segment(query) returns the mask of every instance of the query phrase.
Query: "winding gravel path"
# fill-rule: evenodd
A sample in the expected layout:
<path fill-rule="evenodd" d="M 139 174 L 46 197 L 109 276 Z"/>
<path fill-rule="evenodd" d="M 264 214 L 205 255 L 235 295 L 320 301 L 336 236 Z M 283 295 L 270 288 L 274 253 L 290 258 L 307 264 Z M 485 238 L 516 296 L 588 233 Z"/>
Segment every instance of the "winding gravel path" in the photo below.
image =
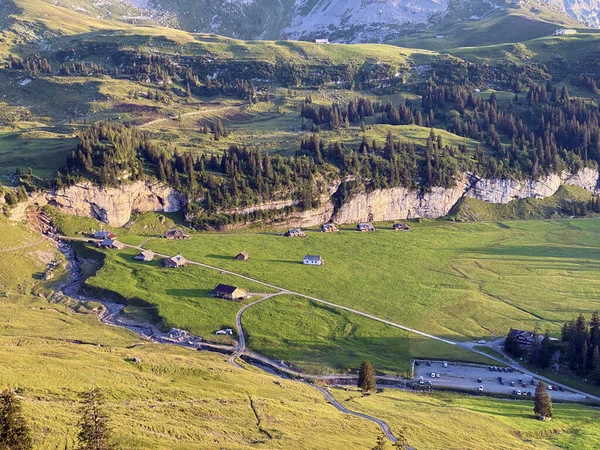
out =
<path fill-rule="evenodd" d="M 348 409 L 336 400 L 327 389 L 320 386 L 313 386 L 322 393 L 327 400 L 339 411 L 346 414 L 369 420 L 377 424 L 381 429 L 389 440 L 396 444 L 398 440 L 392 433 L 388 424 L 384 421 L 375 417 L 365 414 L 353 411 Z"/>

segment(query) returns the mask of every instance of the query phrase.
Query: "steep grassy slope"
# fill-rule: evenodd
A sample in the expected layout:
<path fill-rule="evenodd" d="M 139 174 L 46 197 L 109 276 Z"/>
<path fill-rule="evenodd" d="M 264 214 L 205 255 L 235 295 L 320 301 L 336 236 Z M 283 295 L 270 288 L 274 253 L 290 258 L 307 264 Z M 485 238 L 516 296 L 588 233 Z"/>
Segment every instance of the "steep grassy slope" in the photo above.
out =
<path fill-rule="evenodd" d="M 407 392 L 388 390 L 379 395 L 363 397 L 356 392 L 350 392 L 339 389 L 331 389 L 332 394 L 347 407 L 366 413 L 383 417 L 394 427 L 403 428 L 409 444 L 417 448 L 425 448 L 433 450 L 485 449 L 582 449 L 591 450 L 600 445 L 599 413 L 596 408 L 559 404 L 554 404 L 554 420 L 547 422 L 538 421 L 533 414 L 533 401 L 512 401 L 444 394 L 421 395 Z M 441 416 L 438 411 L 445 411 Z"/>
<path fill-rule="evenodd" d="M 32 426 L 35 449 L 74 448 L 78 417 L 78 394 L 94 385 L 103 389 L 107 398 L 107 407 L 116 440 L 122 449 L 240 449 L 258 445 L 262 448 L 319 449 L 346 447 L 367 448 L 375 441 L 379 429 L 373 424 L 337 413 L 315 389 L 302 384 L 278 379 L 251 368 L 245 370 L 233 369 L 222 356 L 142 342 L 133 334 L 122 329 L 100 325 L 92 306 L 68 302 L 51 303 L 30 293 L 31 287 L 42 293 L 43 287 L 35 278 L 40 265 L 32 255 L 33 251 L 46 251 L 44 244 L 34 245 L 41 237 L 0 217 L 0 283 L 15 287 L 0 298 L 0 389 L 12 388 L 23 401 L 24 414 Z M 15 245 L 32 245 L 23 249 L 4 252 Z M 140 362 L 131 362 L 135 356 Z"/>

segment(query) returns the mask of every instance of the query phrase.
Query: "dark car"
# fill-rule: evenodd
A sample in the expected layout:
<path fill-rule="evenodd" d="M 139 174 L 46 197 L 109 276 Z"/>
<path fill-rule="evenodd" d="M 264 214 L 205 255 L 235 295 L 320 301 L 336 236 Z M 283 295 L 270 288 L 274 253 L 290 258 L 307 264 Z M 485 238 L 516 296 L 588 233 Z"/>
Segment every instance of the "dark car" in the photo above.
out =
<path fill-rule="evenodd" d="M 502 377 L 500 376 L 498 376 L 498 381 L 501 382 L 502 382 Z"/>
<path fill-rule="evenodd" d="M 525 383 L 521 383 L 521 386 L 525 388 L 527 385 Z"/>
<path fill-rule="evenodd" d="M 535 381 L 533 378 L 530 382 L 531 385 L 535 385 Z"/>
<path fill-rule="evenodd" d="M 431 362 L 429 361 L 427 361 L 427 366 L 431 366 Z"/>
<path fill-rule="evenodd" d="M 512 382 L 511 380 L 510 385 L 514 387 L 515 386 L 515 382 L 513 380 Z"/>
<path fill-rule="evenodd" d="M 415 366 L 420 366 L 420 362 L 419 361 L 415 361 Z"/>
<path fill-rule="evenodd" d="M 489 366 L 489 371 L 493 371 L 494 370 L 492 366 Z"/>
<path fill-rule="evenodd" d="M 528 391 L 527 394 L 527 396 L 532 396 L 532 392 L 530 391 Z"/>
<path fill-rule="evenodd" d="M 517 390 L 513 390 L 512 393 L 513 395 L 517 395 Z"/>
<path fill-rule="evenodd" d="M 506 383 L 504 381 L 500 381 L 500 384 L 503 385 Z"/>
<path fill-rule="evenodd" d="M 559 390 L 562 392 L 566 391 L 565 390 L 562 386 L 559 386 Z"/>
<path fill-rule="evenodd" d="M 482 383 L 482 378 L 478 378 L 478 382 L 477 380 L 478 383 Z"/>

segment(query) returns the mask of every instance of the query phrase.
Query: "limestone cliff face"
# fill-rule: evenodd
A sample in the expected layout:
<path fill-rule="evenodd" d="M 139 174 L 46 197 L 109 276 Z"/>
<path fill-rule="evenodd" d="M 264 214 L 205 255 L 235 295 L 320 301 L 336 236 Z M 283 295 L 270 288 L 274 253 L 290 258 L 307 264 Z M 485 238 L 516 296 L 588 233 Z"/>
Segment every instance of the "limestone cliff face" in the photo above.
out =
<path fill-rule="evenodd" d="M 542 198 L 553 195 L 562 184 L 569 184 L 577 186 L 592 192 L 597 192 L 598 186 L 598 171 L 592 169 L 586 168 L 573 175 L 568 173 L 559 174 L 552 174 L 538 180 L 527 180 L 519 181 L 508 179 L 473 179 L 472 187 L 467 194 L 470 197 L 493 203 L 507 203 L 515 199 L 532 198 Z"/>
<path fill-rule="evenodd" d="M 453 188 L 434 188 L 429 192 L 421 192 L 399 187 L 359 194 L 352 198 L 338 209 L 332 218 L 335 223 L 346 223 L 364 221 L 382 221 L 399 219 L 422 218 L 437 218 L 447 214 L 469 188 L 470 184 L 467 176 L 463 176 Z"/>
<path fill-rule="evenodd" d="M 553 195 L 562 184 L 574 185 L 594 193 L 600 193 L 599 171 L 586 168 L 575 174 L 550 175 L 539 180 L 481 179 L 467 173 L 458 179 L 455 186 L 450 188 L 434 188 L 429 192 L 415 191 L 400 187 L 358 194 L 336 210 L 331 199 L 339 187 L 339 181 L 323 187 L 320 199 L 321 207 L 311 210 L 293 213 L 277 224 L 283 227 L 306 227 L 315 226 L 331 221 L 339 223 L 353 223 L 361 221 L 380 221 L 416 218 L 435 218 L 445 216 L 464 195 L 492 203 L 507 203 L 515 199 L 530 198 L 541 198 Z M 133 212 L 159 211 L 172 212 L 183 209 L 187 198 L 171 188 L 157 183 L 148 183 L 140 181 L 115 188 L 101 188 L 88 183 L 77 184 L 46 195 L 34 201 L 38 204 L 48 202 L 53 204 L 61 211 L 69 214 L 94 217 L 113 226 L 121 226 L 128 222 Z M 257 210 L 280 210 L 296 203 L 292 200 L 281 200 L 229 211 L 246 215 Z"/>
<path fill-rule="evenodd" d="M 403 188 L 395 188 L 359 194 L 349 200 L 336 211 L 331 220 L 338 223 L 347 223 L 363 221 L 381 221 L 414 218 L 435 218 L 447 215 L 461 197 L 466 196 L 493 203 L 507 203 L 515 199 L 530 198 L 542 198 L 553 195 L 564 184 L 574 185 L 594 193 L 600 193 L 600 182 L 598 170 L 586 168 L 575 174 L 566 173 L 550 175 L 539 180 L 529 180 L 519 181 L 508 179 L 480 179 L 470 174 L 466 174 L 458 180 L 454 188 L 435 188 L 428 192 L 421 193 Z"/>
<path fill-rule="evenodd" d="M 121 226 L 129 221 L 133 212 L 144 212 L 153 211 L 172 212 L 181 210 L 186 202 L 186 198 L 173 189 L 162 184 L 139 181 L 133 183 L 125 184 L 119 187 L 102 188 L 89 183 L 76 184 L 72 186 L 46 194 L 46 200 L 58 208 L 61 212 L 81 216 L 91 216 L 112 226 Z"/>

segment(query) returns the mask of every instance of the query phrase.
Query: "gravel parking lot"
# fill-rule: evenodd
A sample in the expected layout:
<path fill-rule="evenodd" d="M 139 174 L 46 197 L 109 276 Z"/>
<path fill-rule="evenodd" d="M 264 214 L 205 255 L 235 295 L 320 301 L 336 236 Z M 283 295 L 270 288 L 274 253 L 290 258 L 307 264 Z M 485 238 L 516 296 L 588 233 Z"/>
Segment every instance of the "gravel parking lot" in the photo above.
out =
<path fill-rule="evenodd" d="M 423 377 L 423 386 L 429 386 L 433 389 L 437 387 L 455 388 L 465 390 L 479 391 L 479 386 L 483 386 L 483 393 L 513 394 L 513 391 L 519 391 L 527 398 L 533 398 L 538 380 L 533 378 L 535 384 L 531 384 L 532 378 L 518 371 L 508 372 L 499 367 L 491 371 L 489 366 L 464 365 L 448 362 L 445 368 L 443 362 L 431 361 L 429 366 L 427 361 L 419 361 L 415 365 L 415 376 L 413 380 L 420 385 L 420 377 Z M 585 397 L 567 390 L 562 391 L 558 390 L 547 390 L 553 399 L 569 401 L 582 401 Z M 527 397 L 527 392 L 531 392 L 531 397 Z M 432 373 L 440 376 L 431 377 Z M 500 376 L 504 385 L 499 381 Z M 520 398 L 516 394 L 514 398 Z"/>

